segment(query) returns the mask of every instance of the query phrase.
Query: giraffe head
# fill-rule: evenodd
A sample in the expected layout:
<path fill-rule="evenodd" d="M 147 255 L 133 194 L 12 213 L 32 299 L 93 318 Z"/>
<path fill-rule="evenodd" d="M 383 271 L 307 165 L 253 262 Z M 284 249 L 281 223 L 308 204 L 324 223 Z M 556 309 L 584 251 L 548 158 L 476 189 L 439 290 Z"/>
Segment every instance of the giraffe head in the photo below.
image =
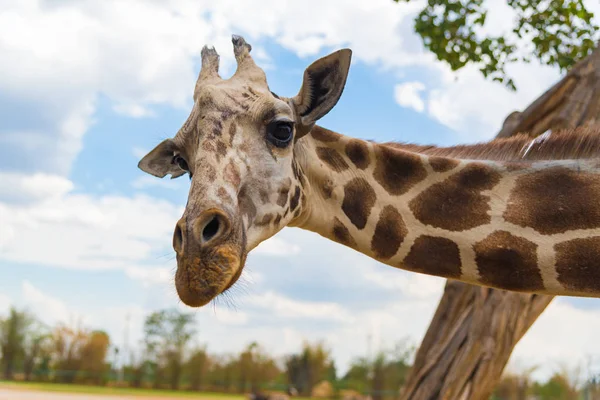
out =
<path fill-rule="evenodd" d="M 299 205 L 303 183 L 295 159 L 297 143 L 309 132 L 316 122 L 333 108 L 342 94 L 351 60 L 351 50 L 342 49 L 316 61 L 307 68 L 298 94 L 290 98 L 279 97 L 269 90 L 265 74 L 250 57 L 251 46 L 241 37 L 234 35 L 232 39 L 237 68 L 233 76 L 225 80 L 218 75 L 219 57 L 215 50 L 205 46 L 201 51 L 202 65 L 193 95 L 194 104 L 190 116 L 175 136 L 160 143 L 139 161 L 139 168 L 152 175 L 162 178 L 170 173 L 172 179 L 189 173 L 191 182 L 186 208 L 174 231 L 173 244 L 177 260 L 175 284 L 180 299 L 189 306 L 200 307 L 234 285 L 241 274 L 248 252 L 300 216 Z"/>

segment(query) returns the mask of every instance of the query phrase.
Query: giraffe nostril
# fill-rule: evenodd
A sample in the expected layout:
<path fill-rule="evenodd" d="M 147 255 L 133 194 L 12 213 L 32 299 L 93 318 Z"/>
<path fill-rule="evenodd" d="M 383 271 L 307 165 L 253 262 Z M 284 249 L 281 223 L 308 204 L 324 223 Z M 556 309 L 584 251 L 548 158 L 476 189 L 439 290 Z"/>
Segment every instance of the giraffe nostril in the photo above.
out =
<path fill-rule="evenodd" d="M 206 225 L 203 230 L 202 233 L 202 238 L 204 242 L 207 242 L 214 238 L 218 233 L 219 232 L 220 224 L 218 215 L 214 215 Z"/>
<path fill-rule="evenodd" d="M 194 231 L 194 235 L 200 246 L 202 247 L 210 245 L 215 245 L 218 240 L 225 238 L 230 230 L 230 226 L 231 226 L 229 218 L 221 211 L 216 209 L 210 209 L 201 213 L 196 219 L 193 226 Z"/>
<path fill-rule="evenodd" d="M 181 253 L 183 249 L 183 234 L 180 223 L 177 223 L 175 229 L 173 236 L 173 246 L 174 250 L 178 253 Z"/>

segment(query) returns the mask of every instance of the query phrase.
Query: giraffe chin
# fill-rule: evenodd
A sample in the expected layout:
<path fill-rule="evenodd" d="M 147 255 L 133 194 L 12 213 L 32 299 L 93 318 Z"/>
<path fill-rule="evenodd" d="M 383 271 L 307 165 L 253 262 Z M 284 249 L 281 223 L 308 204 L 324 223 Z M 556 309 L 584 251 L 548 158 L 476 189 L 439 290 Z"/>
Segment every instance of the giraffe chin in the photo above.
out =
<path fill-rule="evenodd" d="M 236 245 L 224 244 L 204 252 L 199 257 L 177 257 L 177 270 L 175 276 L 175 286 L 180 300 L 189 307 L 202 307 L 218 296 L 231 288 L 237 281 L 241 275 L 246 259 L 246 252 Z"/>

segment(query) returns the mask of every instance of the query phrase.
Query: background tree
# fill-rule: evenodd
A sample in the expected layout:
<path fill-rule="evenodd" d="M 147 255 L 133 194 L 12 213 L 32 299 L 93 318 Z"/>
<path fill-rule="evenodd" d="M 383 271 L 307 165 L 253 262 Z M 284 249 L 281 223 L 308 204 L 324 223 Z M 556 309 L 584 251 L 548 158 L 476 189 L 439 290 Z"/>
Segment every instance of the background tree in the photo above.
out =
<path fill-rule="evenodd" d="M 257 346 L 258 346 L 256 342 L 253 342 L 247 346 L 247 348 L 239 355 L 238 362 L 238 392 L 244 392 L 251 388 L 252 391 L 256 391 L 259 387 L 254 386 L 252 376 L 254 365 L 254 354 L 253 352 Z M 248 386 L 249 383 L 253 386 L 250 388 Z"/>
<path fill-rule="evenodd" d="M 368 393 L 372 395 L 373 400 L 382 400 L 386 398 L 396 398 L 398 388 L 403 386 L 410 368 L 410 360 L 414 352 L 414 348 L 408 345 L 407 340 L 401 340 L 393 348 L 380 350 L 372 361 L 366 358 L 357 358 L 351 365 L 349 369 L 340 382 L 341 386 L 363 393 Z"/>
<path fill-rule="evenodd" d="M 147 353 L 148 345 L 145 338 L 139 341 L 139 345 L 140 351 L 135 354 L 131 354 L 129 362 L 124 368 L 124 372 L 125 380 L 129 382 L 130 385 L 136 388 L 141 388 L 147 375 L 154 365 L 150 360 L 149 356 Z"/>
<path fill-rule="evenodd" d="M 36 367 L 39 368 L 44 361 L 49 362 L 51 347 L 51 333 L 46 325 L 34 318 L 25 334 L 23 368 L 24 378 L 27 382 L 32 379 L 32 375 Z M 37 371 L 38 374 L 43 371 Z"/>
<path fill-rule="evenodd" d="M 440 60 L 446 62 L 454 72 L 469 64 L 477 64 L 485 77 L 502 83 L 513 90 L 517 89 L 514 82 L 506 70 L 508 64 L 518 61 L 528 62 L 535 57 L 543 64 L 557 67 L 564 72 L 591 53 L 596 46 L 600 35 L 599 27 L 592 21 L 594 14 L 585 8 L 584 0 L 506 0 L 507 5 L 514 10 L 516 18 L 509 34 L 500 36 L 487 35 L 482 33 L 487 18 L 489 1 L 481 0 L 428 0 L 426 6 L 415 18 L 414 31 L 421 36 L 424 46 Z M 393 0 L 397 2 L 408 2 L 416 0 Z"/>
<path fill-rule="evenodd" d="M 84 382 L 92 382 L 98 384 L 104 382 L 103 376 L 108 367 L 106 363 L 106 357 L 110 342 L 109 335 L 102 331 L 91 331 L 80 324 L 82 323 L 78 323 L 71 326 L 64 324 L 57 325 L 52 334 L 54 366 L 55 380 L 65 383 L 72 383 L 78 380 Z"/>
<path fill-rule="evenodd" d="M 30 327 L 35 321 L 34 317 L 25 310 L 21 311 L 11 307 L 9 315 L 6 319 L 0 321 L 0 350 L 2 354 L 2 362 L 4 379 L 9 380 L 13 378 L 13 374 L 18 365 L 23 363 L 26 352 L 25 347 L 28 331 Z"/>
<path fill-rule="evenodd" d="M 159 387 L 162 383 L 162 379 L 165 374 L 169 376 L 169 386 L 173 389 L 178 389 L 182 375 L 184 352 L 192 336 L 196 333 L 195 325 L 195 316 L 191 313 L 184 313 L 180 312 L 175 309 L 168 309 L 155 312 L 151 314 L 146 318 L 144 328 L 146 340 L 146 346 L 149 353 L 154 359 L 155 369 L 155 387 Z"/>
<path fill-rule="evenodd" d="M 198 391 L 203 390 L 211 364 L 211 361 L 207 352 L 206 347 L 199 347 L 192 351 L 190 356 L 184 368 L 188 371 L 188 375 L 190 382 L 191 390 Z"/>
<path fill-rule="evenodd" d="M 94 383 L 99 385 L 105 382 L 107 377 L 105 375 L 109 369 L 109 365 L 106 363 L 106 359 L 110 344 L 110 340 L 109 336 L 106 332 L 97 330 L 99 331 L 94 331 L 87 335 L 87 340 L 81 350 L 81 368 L 85 375 L 85 381 Z"/>
<path fill-rule="evenodd" d="M 531 392 L 537 398 L 541 400 L 577 400 L 579 396 L 577 389 L 570 384 L 568 377 L 561 373 L 555 373 L 549 380 L 542 384 L 537 383 L 533 385 Z"/>
<path fill-rule="evenodd" d="M 302 396 L 309 396 L 314 385 L 327 378 L 327 373 L 330 371 L 332 362 L 329 348 L 328 350 L 322 342 L 312 344 L 305 342 L 300 354 L 295 354 L 288 356 L 285 362 L 286 372 L 288 383 L 296 388 Z"/>
<path fill-rule="evenodd" d="M 348 370 L 341 380 L 341 385 L 345 388 L 352 389 L 362 393 L 369 392 L 373 389 L 369 383 L 371 376 L 371 364 L 367 358 L 363 357 L 359 357 L 352 362 Z"/>
<path fill-rule="evenodd" d="M 531 388 L 533 380 L 531 379 L 531 375 L 538 367 L 532 367 L 518 374 L 514 373 L 505 373 L 500 381 L 497 385 L 492 396 L 492 400 L 527 400 L 530 396 Z"/>

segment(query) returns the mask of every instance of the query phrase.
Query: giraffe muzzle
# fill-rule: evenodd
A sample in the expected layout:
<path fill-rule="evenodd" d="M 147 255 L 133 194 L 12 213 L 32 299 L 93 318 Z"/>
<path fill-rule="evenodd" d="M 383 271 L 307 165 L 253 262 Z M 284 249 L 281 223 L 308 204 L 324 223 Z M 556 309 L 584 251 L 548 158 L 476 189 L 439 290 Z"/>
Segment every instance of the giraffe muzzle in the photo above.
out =
<path fill-rule="evenodd" d="M 194 218 L 185 215 L 177 222 L 173 236 L 173 247 L 177 255 L 177 271 L 175 275 L 175 284 L 178 295 L 182 302 L 191 307 L 201 307 L 233 286 L 241 274 L 246 258 L 246 240 L 241 223 L 232 223 L 233 219 L 226 213 L 216 208 L 211 208 L 202 212 Z"/>

